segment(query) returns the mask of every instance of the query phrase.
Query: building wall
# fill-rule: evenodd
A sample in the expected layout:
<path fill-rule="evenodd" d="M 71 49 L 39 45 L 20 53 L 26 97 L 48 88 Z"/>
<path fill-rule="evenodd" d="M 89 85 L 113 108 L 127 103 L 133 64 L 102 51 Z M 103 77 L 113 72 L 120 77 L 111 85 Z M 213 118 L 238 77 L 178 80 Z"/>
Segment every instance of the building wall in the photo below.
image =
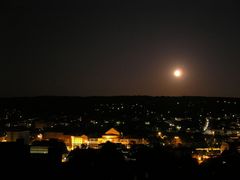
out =
<path fill-rule="evenodd" d="M 6 137 L 7 142 L 16 142 L 18 140 L 22 139 L 24 142 L 24 144 L 29 144 L 30 136 L 30 131 L 7 131 L 7 139 Z"/>

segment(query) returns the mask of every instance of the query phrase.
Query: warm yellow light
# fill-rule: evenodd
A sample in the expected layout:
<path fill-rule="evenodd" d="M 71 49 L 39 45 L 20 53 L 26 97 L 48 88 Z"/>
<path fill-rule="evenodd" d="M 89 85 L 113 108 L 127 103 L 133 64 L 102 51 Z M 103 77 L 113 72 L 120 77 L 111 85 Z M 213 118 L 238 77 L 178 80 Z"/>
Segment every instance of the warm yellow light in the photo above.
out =
<path fill-rule="evenodd" d="M 37 135 L 37 137 L 40 141 L 41 140 L 43 139 L 43 135 L 41 133 Z"/>
<path fill-rule="evenodd" d="M 177 77 L 181 77 L 182 75 L 182 71 L 180 69 L 176 69 L 174 72 L 174 76 Z"/>

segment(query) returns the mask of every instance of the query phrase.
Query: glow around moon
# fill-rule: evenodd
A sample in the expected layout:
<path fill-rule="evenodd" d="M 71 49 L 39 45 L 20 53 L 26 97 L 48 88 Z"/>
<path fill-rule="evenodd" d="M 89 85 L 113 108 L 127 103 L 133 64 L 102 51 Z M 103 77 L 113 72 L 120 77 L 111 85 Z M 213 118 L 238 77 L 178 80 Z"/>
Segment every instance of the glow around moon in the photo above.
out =
<path fill-rule="evenodd" d="M 178 78 L 182 76 L 183 73 L 181 69 L 176 69 L 175 71 L 174 69 L 173 75 Z"/>

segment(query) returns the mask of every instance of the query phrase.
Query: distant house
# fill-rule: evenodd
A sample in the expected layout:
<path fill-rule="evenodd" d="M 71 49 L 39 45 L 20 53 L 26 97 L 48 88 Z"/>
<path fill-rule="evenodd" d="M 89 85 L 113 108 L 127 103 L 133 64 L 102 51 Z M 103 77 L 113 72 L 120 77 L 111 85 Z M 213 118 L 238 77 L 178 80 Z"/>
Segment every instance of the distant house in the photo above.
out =
<path fill-rule="evenodd" d="M 86 146 L 90 145 L 89 144 L 88 136 L 84 135 L 80 136 L 71 136 L 71 143 L 72 149 L 76 147 L 83 147 L 85 145 Z"/>
<path fill-rule="evenodd" d="M 120 143 L 124 145 L 128 148 L 129 148 L 133 145 L 140 144 L 146 144 L 144 145 L 149 144 L 147 140 L 143 138 L 122 138 L 121 140 L 120 138 Z"/>
<path fill-rule="evenodd" d="M 97 149 L 99 146 L 98 138 L 89 138 L 89 146 L 90 148 Z"/>
<path fill-rule="evenodd" d="M 13 130 L 11 131 L 7 131 L 6 134 L 6 141 L 9 142 L 15 142 L 19 140 L 22 140 L 24 144 L 29 144 L 30 136 L 30 131 L 26 130 L 25 131 L 21 130 Z"/>

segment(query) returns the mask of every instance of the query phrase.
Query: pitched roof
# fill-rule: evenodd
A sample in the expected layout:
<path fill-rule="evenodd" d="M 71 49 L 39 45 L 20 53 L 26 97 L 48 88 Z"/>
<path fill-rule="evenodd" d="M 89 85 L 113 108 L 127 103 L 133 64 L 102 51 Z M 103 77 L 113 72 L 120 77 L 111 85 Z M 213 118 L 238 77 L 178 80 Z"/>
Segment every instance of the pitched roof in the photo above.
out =
<path fill-rule="evenodd" d="M 116 135 L 120 136 L 120 131 L 119 133 L 116 129 L 112 128 L 105 132 L 106 135 Z"/>

